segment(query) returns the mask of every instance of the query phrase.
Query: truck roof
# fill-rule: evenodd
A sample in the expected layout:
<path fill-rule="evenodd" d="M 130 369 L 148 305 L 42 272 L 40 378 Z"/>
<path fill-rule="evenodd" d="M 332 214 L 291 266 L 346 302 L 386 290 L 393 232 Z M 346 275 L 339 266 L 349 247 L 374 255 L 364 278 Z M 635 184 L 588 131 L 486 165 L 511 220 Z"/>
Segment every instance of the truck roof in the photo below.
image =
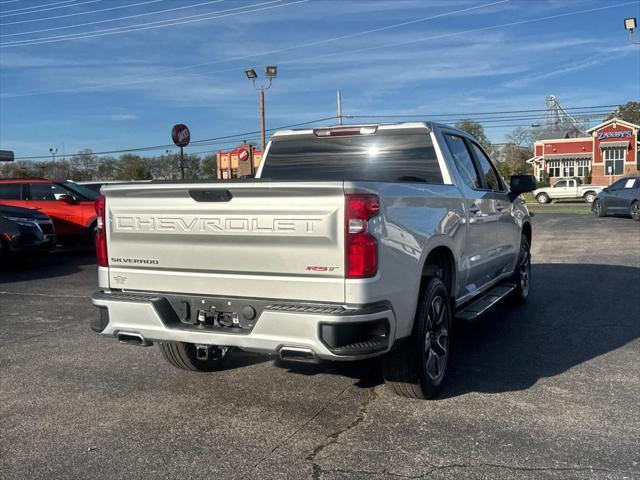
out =
<path fill-rule="evenodd" d="M 309 134 L 313 134 L 314 130 L 323 129 L 341 128 L 376 127 L 383 130 L 400 129 L 407 129 L 411 128 L 420 129 L 425 129 L 430 132 L 436 127 L 448 128 L 459 132 L 468 135 L 456 128 L 451 126 L 435 122 L 427 121 L 416 121 L 412 122 L 384 123 L 369 123 L 355 124 L 333 125 L 324 126 L 313 128 L 277 130 L 271 137 Z"/>

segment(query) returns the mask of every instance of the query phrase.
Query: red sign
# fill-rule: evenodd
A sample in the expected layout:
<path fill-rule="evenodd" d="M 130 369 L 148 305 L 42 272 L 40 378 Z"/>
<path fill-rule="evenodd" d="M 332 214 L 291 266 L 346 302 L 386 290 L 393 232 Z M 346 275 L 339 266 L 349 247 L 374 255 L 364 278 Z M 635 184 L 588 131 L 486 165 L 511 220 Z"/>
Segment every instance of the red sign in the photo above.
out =
<path fill-rule="evenodd" d="M 172 139 L 176 146 L 183 147 L 187 146 L 190 141 L 190 132 L 187 126 L 183 124 L 176 124 L 172 129 Z"/>
<path fill-rule="evenodd" d="M 238 157 L 240 161 L 245 161 L 249 159 L 249 152 L 245 149 L 240 149 L 238 153 Z"/>

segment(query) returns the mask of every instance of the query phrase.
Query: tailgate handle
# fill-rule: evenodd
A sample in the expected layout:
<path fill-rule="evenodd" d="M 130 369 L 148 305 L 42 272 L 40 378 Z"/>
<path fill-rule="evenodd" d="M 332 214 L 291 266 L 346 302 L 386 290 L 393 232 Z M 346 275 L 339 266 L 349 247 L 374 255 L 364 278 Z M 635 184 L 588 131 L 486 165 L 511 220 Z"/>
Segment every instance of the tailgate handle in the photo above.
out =
<path fill-rule="evenodd" d="M 228 202 L 232 199 L 232 195 L 230 191 L 225 189 L 193 189 L 189 190 L 190 197 L 199 202 Z"/>

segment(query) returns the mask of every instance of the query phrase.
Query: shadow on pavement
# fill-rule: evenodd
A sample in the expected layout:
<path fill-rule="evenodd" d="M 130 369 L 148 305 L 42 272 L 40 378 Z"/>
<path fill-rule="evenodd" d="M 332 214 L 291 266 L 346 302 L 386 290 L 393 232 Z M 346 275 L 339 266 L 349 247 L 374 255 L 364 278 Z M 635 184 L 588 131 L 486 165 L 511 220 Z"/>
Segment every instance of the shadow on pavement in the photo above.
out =
<path fill-rule="evenodd" d="M 566 264 L 541 264 L 533 266 L 533 281 L 529 301 L 524 305 L 512 305 L 506 302 L 483 318 L 470 325 L 458 324 L 454 326 L 451 360 L 447 378 L 439 396 L 440 400 L 472 392 L 495 393 L 527 389 L 542 378 L 555 376 L 589 360 L 614 350 L 640 337 L 640 304 L 636 291 L 640 281 L 640 269 L 620 266 Z M 378 361 L 324 363 L 317 365 L 277 362 L 294 373 L 306 375 L 327 374 L 340 375 L 358 380 L 356 385 L 366 388 L 383 383 Z"/>
<path fill-rule="evenodd" d="M 475 324 L 460 326 L 453 336 L 452 358 L 447 381 L 440 394 L 440 398 L 454 397 L 469 392 L 485 392 L 494 393 L 527 389 L 542 378 L 555 376 L 594 358 L 612 351 L 640 337 L 640 303 L 635 290 L 640 283 L 640 269 L 631 267 L 571 264 L 542 264 L 533 266 L 532 289 L 527 303 L 521 306 L 502 305 Z"/>
<path fill-rule="evenodd" d="M 35 254 L 27 256 L 20 256 L 12 258 L 7 264 L 0 266 L 0 284 L 7 284 L 20 281 L 29 281 L 33 280 L 66 276 L 71 275 L 79 271 L 84 266 L 95 264 L 95 255 L 92 248 L 88 247 L 64 247 L 47 254 Z"/>

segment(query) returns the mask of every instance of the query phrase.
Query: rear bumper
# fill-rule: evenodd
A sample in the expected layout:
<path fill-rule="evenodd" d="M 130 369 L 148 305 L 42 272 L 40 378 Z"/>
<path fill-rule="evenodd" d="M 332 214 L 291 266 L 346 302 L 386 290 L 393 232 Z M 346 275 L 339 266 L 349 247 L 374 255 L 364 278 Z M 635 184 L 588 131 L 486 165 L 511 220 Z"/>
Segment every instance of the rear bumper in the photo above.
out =
<path fill-rule="evenodd" d="M 99 308 L 100 316 L 91 323 L 91 328 L 98 333 L 117 338 L 122 334 L 139 336 L 146 342 L 177 342 L 236 347 L 243 350 L 279 355 L 283 351 L 299 349 L 310 352 L 314 358 L 333 360 L 354 360 L 378 356 L 388 351 L 393 344 L 396 328 L 396 317 L 389 305 L 381 304 L 345 308 L 334 305 L 307 304 L 303 305 L 280 302 L 261 308 L 252 328 L 245 333 L 223 332 L 177 322 L 169 301 L 160 294 L 146 294 L 97 291 L 92 297 L 93 304 Z"/>

